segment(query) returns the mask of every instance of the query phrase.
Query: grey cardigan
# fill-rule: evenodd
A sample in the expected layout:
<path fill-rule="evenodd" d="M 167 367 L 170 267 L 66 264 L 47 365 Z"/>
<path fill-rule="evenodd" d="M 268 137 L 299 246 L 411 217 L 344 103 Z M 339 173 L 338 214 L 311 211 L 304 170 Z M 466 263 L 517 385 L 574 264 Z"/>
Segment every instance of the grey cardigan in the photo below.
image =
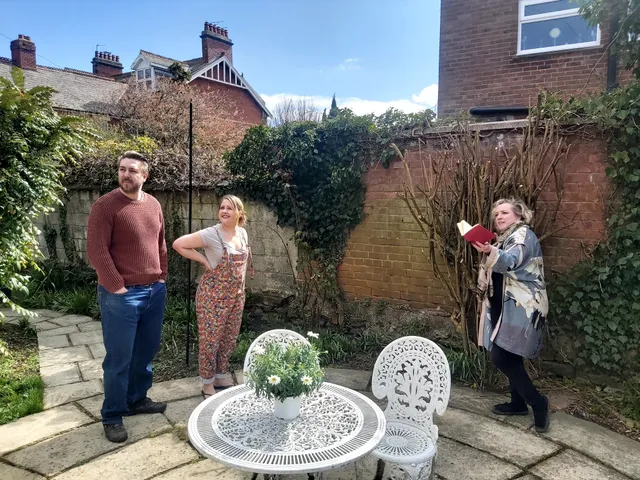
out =
<path fill-rule="evenodd" d="M 545 285 L 542 252 L 538 239 L 533 231 L 526 225 L 521 225 L 506 237 L 502 243 L 492 247 L 491 253 L 485 257 L 480 269 L 478 283 L 479 290 L 484 296 L 478 329 L 479 335 L 478 344 L 490 350 L 493 343 L 512 353 L 528 358 L 536 358 L 541 350 L 548 310 L 548 299 Z M 491 275 L 492 271 L 503 274 L 503 304 L 502 313 L 494 326 L 491 321 L 491 310 L 489 299 L 492 293 Z"/>

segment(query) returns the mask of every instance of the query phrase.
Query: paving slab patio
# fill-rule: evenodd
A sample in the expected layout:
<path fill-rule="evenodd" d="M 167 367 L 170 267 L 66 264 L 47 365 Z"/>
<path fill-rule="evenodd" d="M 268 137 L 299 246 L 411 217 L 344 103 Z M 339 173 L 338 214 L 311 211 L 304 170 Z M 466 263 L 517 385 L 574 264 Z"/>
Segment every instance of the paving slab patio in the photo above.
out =
<path fill-rule="evenodd" d="M 156 383 L 148 393 L 152 399 L 169 402 L 165 414 L 126 417 L 124 421 L 131 437 L 125 444 L 112 444 L 105 439 L 100 419 L 100 410 L 103 400 L 101 377 L 104 346 L 98 340 L 102 333 L 100 323 L 83 316 L 60 315 L 50 311 L 42 311 L 36 323 L 50 329 L 39 331 L 41 374 L 45 380 L 45 402 L 49 409 L 0 427 L 0 479 L 21 480 L 50 479 L 56 480 L 109 479 L 145 479 L 176 480 L 186 478 L 233 480 L 249 479 L 252 475 L 201 457 L 186 440 L 185 430 L 190 414 L 201 401 L 199 379 L 195 377 Z M 541 436 L 527 429 L 531 417 L 498 417 L 489 412 L 493 404 L 505 401 L 506 396 L 453 386 L 449 407 L 444 416 L 437 419 L 440 431 L 436 477 L 443 480 L 640 480 L 640 444 L 596 425 L 561 413 L 554 413 L 549 433 Z M 370 372 L 327 368 L 327 381 L 347 386 L 373 398 L 368 388 Z M 326 480 L 344 480 L 357 478 L 354 464 L 325 473 Z M 361 462 L 366 478 L 373 478 L 376 461 L 370 457 Z M 287 476 L 287 480 L 306 480 L 306 475 Z M 62 337 L 79 345 L 65 346 Z M 243 376 L 239 370 L 235 375 L 241 383 Z M 381 407 L 385 401 L 375 400 Z"/>
<path fill-rule="evenodd" d="M 44 396 L 44 408 L 47 409 L 60 405 L 83 399 L 104 392 L 101 380 L 89 380 L 80 382 L 46 388 Z"/>
<path fill-rule="evenodd" d="M 510 425 L 501 423 L 477 414 L 453 408 L 449 408 L 438 422 L 440 435 L 452 439 L 510 462 L 522 467 L 533 464 L 550 455 L 560 449 L 558 445 L 550 441 L 523 431 Z"/>
<path fill-rule="evenodd" d="M 111 442 L 105 438 L 101 421 L 72 430 L 8 455 L 4 458 L 15 465 L 20 466 L 47 476 L 52 476 L 81 463 L 104 454 L 118 449 L 122 446 Z M 161 415 L 127 417 L 124 422 L 129 434 L 129 443 L 135 442 L 170 429 L 171 426 L 165 417 Z"/>
<path fill-rule="evenodd" d="M 625 476 L 590 459 L 583 455 L 571 450 L 566 450 L 558 455 L 547 460 L 532 468 L 533 472 L 544 480 L 572 480 L 576 479 L 583 480 L 629 480 Z"/>
<path fill-rule="evenodd" d="M 40 374 L 44 382 L 46 387 L 58 386 L 81 381 L 80 372 L 76 363 L 71 363 L 67 364 L 62 364 L 46 366 L 40 366 Z"/>
<path fill-rule="evenodd" d="M 197 460 L 200 455 L 186 443 L 170 432 L 157 437 L 147 438 L 135 443 L 126 446 L 115 452 L 100 457 L 90 462 L 67 471 L 56 477 L 57 480 L 99 480 L 147 479 L 181 465 Z"/>
<path fill-rule="evenodd" d="M 45 477 L 35 474 L 31 472 L 8 465 L 0 463 L 0 479 L 13 480 L 45 480 Z"/>
<path fill-rule="evenodd" d="M 488 454 L 446 438 L 441 438 L 438 442 L 438 457 L 435 472 L 442 478 L 446 480 L 509 480 L 522 473 L 521 469 L 514 465 Z"/>
<path fill-rule="evenodd" d="M 56 408 L 21 418 L 11 423 L 0 426 L 0 455 L 17 449 L 32 443 L 43 440 L 56 434 L 93 422 L 94 420 L 74 405 L 69 405 Z"/>

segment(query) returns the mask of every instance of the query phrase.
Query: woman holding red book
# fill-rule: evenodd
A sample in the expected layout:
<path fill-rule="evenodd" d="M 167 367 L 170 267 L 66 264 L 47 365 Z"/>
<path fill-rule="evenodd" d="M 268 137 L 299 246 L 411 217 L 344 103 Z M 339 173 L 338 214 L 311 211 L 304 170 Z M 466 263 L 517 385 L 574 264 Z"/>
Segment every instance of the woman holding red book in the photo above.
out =
<path fill-rule="evenodd" d="M 479 330 L 479 344 L 490 350 L 492 361 L 509 379 L 512 401 L 493 406 L 492 413 L 499 415 L 528 415 L 528 404 L 533 408 L 535 430 L 546 433 L 549 425 L 549 403 L 547 397 L 538 392 L 524 367 L 524 359 L 536 358 L 540 352 L 546 323 L 545 318 L 548 312 L 548 301 L 544 276 L 542 252 L 538 238 L 529 225 L 533 216 L 532 211 L 519 199 L 501 199 L 494 203 L 492 215 L 498 235 L 496 244 L 474 242 L 473 246 L 480 252 L 486 254 L 483 258 L 479 274 L 478 287 L 483 296 L 483 302 Z"/>

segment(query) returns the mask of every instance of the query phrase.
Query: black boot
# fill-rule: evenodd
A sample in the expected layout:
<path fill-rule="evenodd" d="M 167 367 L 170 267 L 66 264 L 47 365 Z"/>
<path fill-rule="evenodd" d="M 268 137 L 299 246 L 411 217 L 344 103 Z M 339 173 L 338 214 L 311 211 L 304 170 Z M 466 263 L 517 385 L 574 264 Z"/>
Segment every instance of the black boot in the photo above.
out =
<path fill-rule="evenodd" d="M 529 412 L 526 403 L 522 403 L 506 402 L 507 403 L 497 404 L 492 407 L 492 413 L 499 415 L 504 415 L 508 416 L 515 415 L 528 415 Z"/>
<path fill-rule="evenodd" d="M 128 438 L 128 434 L 127 431 L 122 423 L 118 423 L 116 424 L 103 424 L 105 434 L 107 439 L 112 442 L 119 443 L 125 442 Z"/>
<path fill-rule="evenodd" d="M 548 431 L 550 422 L 549 402 L 547 397 L 541 394 L 541 398 L 542 398 L 538 404 L 532 407 L 534 415 L 534 423 L 533 425 L 538 433 L 544 433 Z"/>

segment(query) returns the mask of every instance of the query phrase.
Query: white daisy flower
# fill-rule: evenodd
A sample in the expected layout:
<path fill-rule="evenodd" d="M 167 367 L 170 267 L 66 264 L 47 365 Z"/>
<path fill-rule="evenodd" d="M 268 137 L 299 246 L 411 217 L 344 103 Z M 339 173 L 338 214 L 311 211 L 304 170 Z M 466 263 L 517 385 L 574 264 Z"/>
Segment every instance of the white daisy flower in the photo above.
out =
<path fill-rule="evenodd" d="M 306 375 L 302 377 L 301 380 L 304 385 L 311 385 L 313 382 L 312 378 L 309 376 Z"/>
<path fill-rule="evenodd" d="M 311 331 L 310 330 L 307 334 L 308 337 L 315 338 L 319 338 L 319 334 L 317 333 L 315 333 Z"/>
<path fill-rule="evenodd" d="M 266 353 L 266 349 L 261 346 L 256 346 L 253 351 L 254 351 L 254 353 L 258 355 L 262 355 Z"/>
<path fill-rule="evenodd" d="M 276 375 L 273 375 L 267 378 L 270 384 L 275 385 L 279 384 L 281 382 L 281 378 L 280 377 Z"/>

